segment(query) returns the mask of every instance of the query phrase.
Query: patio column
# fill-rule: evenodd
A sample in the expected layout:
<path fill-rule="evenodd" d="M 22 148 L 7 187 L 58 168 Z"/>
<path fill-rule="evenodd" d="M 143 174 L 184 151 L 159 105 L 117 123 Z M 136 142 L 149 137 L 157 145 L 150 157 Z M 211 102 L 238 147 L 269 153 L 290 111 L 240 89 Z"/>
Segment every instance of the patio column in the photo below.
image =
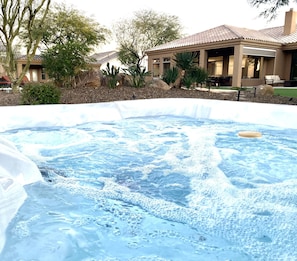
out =
<path fill-rule="evenodd" d="M 199 60 L 199 65 L 200 67 L 206 69 L 207 71 L 207 53 L 205 49 L 200 49 Z"/>
<path fill-rule="evenodd" d="M 276 53 L 274 63 L 273 74 L 280 75 L 282 79 L 284 77 L 283 74 L 284 69 L 285 67 L 284 62 L 284 58 L 283 51 L 279 49 L 275 51 L 277 52 Z"/>
<path fill-rule="evenodd" d="M 242 70 L 243 49 L 243 46 L 239 44 L 239 45 L 234 46 L 234 59 L 233 72 L 232 83 L 232 87 L 239 87 L 241 86 Z"/>
<path fill-rule="evenodd" d="M 227 56 L 224 55 L 223 58 L 223 76 L 228 76 L 228 72 L 229 60 L 229 55 Z"/>
<path fill-rule="evenodd" d="M 265 75 L 264 70 L 264 57 L 261 57 L 260 60 L 260 73 L 259 77 L 260 79 L 264 79 Z"/>

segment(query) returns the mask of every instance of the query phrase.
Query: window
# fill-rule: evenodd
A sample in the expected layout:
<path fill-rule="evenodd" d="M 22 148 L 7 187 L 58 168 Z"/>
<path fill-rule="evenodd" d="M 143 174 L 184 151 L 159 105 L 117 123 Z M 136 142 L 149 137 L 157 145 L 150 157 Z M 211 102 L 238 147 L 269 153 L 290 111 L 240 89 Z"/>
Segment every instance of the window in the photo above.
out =
<path fill-rule="evenodd" d="M 228 70 L 228 75 L 231 76 L 233 75 L 234 65 L 234 55 L 230 55 L 229 57 Z"/>
<path fill-rule="evenodd" d="M 261 58 L 256 56 L 245 55 L 243 56 L 242 65 L 242 78 L 259 78 L 260 72 L 260 62 Z"/>
<path fill-rule="evenodd" d="M 194 57 L 193 62 L 194 65 L 198 67 L 199 65 L 199 58 L 200 52 L 193 52 Z"/>
<path fill-rule="evenodd" d="M 34 82 L 38 82 L 38 70 L 36 69 L 31 69 L 33 70 L 29 70 L 31 71 L 32 81 Z"/>
<path fill-rule="evenodd" d="M 223 73 L 223 56 L 220 56 L 216 57 L 210 57 L 208 60 L 208 74 L 211 76 L 221 76 Z"/>
<path fill-rule="evenodd" d="M 156 59 L 154 59 L 153 62 L 153 77 L 159 77 L 160 75 L 160 59 L 158 58 Z"/>
<path fill-rule="evenodd" d="M 41 72 L 41 76 L 42 80 L 46 80 L 46 77 L 45 68 L 42 67 Z"/>
<path fill-rule="evenodd" d="M 170 60 L 172 59 L 165 57 L 167 58 L 163 58 L 163 75 L 169 68 L 170 70 Z"/>

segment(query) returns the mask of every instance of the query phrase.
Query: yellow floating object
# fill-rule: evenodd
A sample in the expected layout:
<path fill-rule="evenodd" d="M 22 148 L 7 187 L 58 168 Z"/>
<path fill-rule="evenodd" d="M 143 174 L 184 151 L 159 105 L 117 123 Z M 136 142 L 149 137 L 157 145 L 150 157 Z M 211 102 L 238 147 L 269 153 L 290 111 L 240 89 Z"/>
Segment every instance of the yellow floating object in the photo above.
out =
<path fill-rule="evenodd" d="M 253 138 L 257 138 L 262 137 L 262 134 L 260 132 L 254 131 L 242 131 L 238 132 L 238 134 L 240 137 Z"/>

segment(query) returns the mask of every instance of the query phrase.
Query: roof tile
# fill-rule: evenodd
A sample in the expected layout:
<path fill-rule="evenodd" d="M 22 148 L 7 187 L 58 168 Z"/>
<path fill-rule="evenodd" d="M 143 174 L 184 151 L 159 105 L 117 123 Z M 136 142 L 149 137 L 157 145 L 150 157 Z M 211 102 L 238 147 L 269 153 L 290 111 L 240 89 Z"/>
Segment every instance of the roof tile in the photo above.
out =
<path fill-rule="evenodd" d="M 296 43 L 297 41 L 297 32 L 292 33 L 289 35 L 284 35 L 284 27 L 282 26 L 278 26 L 280 27 L 276 27 L 259 30 L 262 32 L 274 38 L 279 42 L 283 44 Z"/>
<path fill-rule="evenodd" d="M 222 25 L 196 34 L 194 34 L 184 38 L 175 40 L 165 44 L 154 47 L 147 51 L 152 51 L 175 48 L 208 43 L 213 43 L 223 41 L 240 39 L 255 40 L 265 42 L 272 42 L 276 43 L 280 41 L 272 35 L 268 34 L 264 31 L 261 31 L 227 25 Z"/>

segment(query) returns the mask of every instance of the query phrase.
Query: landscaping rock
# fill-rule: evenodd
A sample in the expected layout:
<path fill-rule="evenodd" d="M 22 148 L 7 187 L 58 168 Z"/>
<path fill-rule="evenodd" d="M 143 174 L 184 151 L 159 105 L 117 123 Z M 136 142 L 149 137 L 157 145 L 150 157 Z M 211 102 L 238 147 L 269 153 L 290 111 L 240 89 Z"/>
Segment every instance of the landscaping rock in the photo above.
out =
<path fill-rule="evenodd" d="M 270 85 L 260 85 L 256 87 L 256 95 L 268 96 L 272 96 L 274 94 L 274 90 L 272 86 Z"/>
<path fill-rule="evenodd" d="M 154 78 L 149 84 L 149 87 L 151 87 L 160 89 L 165 90 L 170 90 L 171 88 L 167 83 L 162 80 L 158 78 Z"/>

